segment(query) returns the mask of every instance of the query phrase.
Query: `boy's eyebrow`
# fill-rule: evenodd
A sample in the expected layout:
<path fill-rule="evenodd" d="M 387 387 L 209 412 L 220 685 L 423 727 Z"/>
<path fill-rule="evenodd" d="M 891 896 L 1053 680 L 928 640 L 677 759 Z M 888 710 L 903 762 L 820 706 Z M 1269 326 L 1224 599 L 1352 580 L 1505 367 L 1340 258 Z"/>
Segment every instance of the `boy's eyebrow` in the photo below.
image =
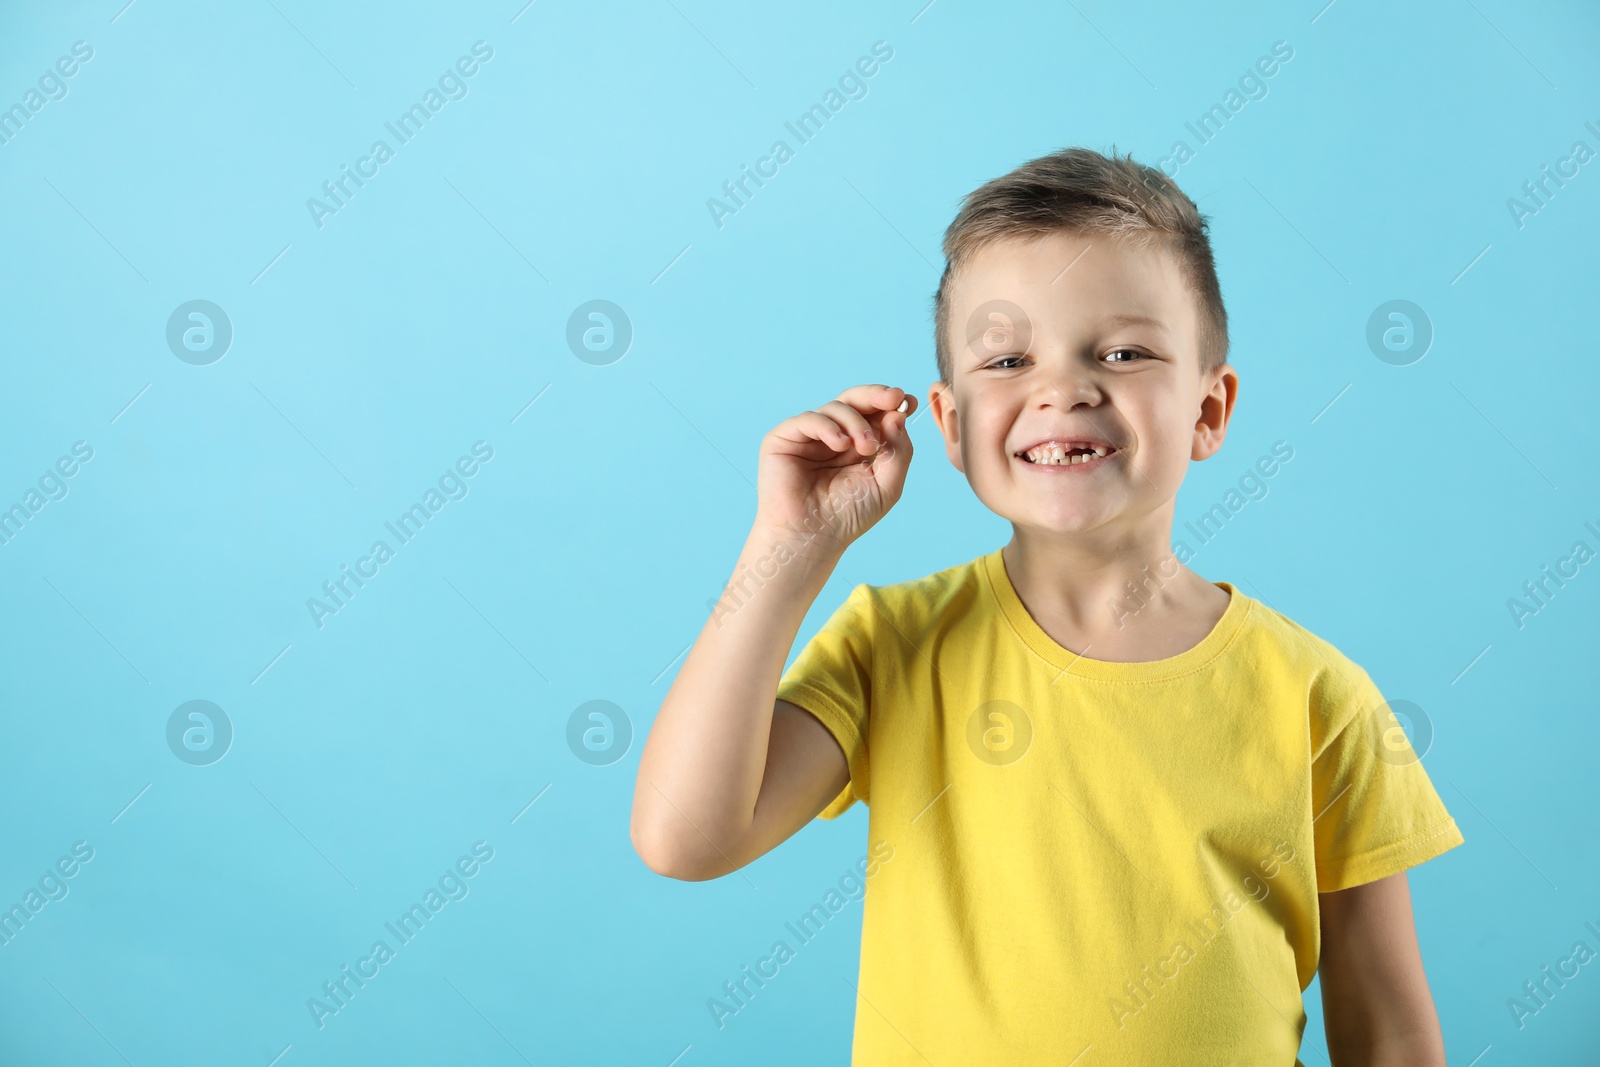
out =
<path fill-rule="evenodd" d="M 1166 332 L 1166 325 L 1158 319 L 1136 315 L 1122 314 L 1109 316 L 1102 320 L 1105 325 L 1115 327 L 1140 326 L 1149 327 L 1159 331 Z"/>

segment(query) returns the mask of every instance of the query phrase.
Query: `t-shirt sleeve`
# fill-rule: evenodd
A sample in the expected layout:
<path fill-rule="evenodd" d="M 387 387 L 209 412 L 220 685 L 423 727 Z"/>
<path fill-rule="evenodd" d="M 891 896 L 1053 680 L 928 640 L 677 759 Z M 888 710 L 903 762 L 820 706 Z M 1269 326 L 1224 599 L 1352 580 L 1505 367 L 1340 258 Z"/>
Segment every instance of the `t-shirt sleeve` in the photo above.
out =
<path fill-rule="evenodd" d="M 1315 702 L 1312 775 L 1314 848 L 1318 892 L 1331 892 L 1367 883 L 1421 864 L 1465 842 L 1464 838 L 1433 785 L 1398 718 L 1366 671 L 1343 657 L 1335 657 L 1336 668 L 1320 677 L 1312 695 Z"/>
<path fill-rule="evenodd" d="M 821 819 L 836 819 L 857 799 L 869 803 L 867 730 L 871 693 L 872 641 L 875 613 L 869 599 L 869 586 L 858 585 L 805 646 L 780 680 L 776 696 L 808 711 L 831 732 L 846 756 L 850 778 L 838 795 L 818 814 Z"/>

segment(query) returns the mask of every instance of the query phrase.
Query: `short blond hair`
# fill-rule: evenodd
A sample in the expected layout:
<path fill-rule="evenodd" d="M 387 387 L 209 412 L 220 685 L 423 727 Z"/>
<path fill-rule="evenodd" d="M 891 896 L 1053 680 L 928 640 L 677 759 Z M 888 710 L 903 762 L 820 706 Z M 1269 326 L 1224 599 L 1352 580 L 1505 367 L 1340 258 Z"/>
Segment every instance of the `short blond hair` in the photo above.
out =
<path fill-rule="evenodd" d="M 970 192 L 944 235 L 943 246 L 946 263 L 934 300 L 935 348 L 941 382 L 952 383 L 953 364 L 948 342 L 952 280 L 980 248 L 999 240 L 1043 236 L 1056 232 L 1106 236 L 1144 247 L 1164 247 L 1176 257 L 1181 275 L 1197 297 L 1199 360 L 1202 374 L 1226 363 L 1229 347 L 1227 319 L 1208 234 L 1208 219 L 1172 180 L 1157 168 L 1135 162 L 1129 153 L 1119 159 L 1114 146 L 1110 157 L 1083 147 L 1069 147 L 1030 161 Z"/>

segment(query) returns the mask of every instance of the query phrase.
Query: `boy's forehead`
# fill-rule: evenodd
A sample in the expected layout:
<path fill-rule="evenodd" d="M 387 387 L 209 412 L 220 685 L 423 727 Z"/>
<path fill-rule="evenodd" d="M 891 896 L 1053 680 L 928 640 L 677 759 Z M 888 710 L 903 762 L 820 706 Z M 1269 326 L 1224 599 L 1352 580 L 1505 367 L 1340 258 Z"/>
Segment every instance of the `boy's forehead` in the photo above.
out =
<path fill-rule="evenodd" d="M 1169 292 L 1172 283 L 1181 281 L 1176 257 L 1158 242 L 1143 244 L 1106 235 L 1083 235 L 1061 232 L 1037 237 L 1009 237 L 988 242 L 974 251 L 956 278 L 958 294 L 981 300 L 980 291 L 1000 287 L 1020 288 L 1062 293 L 1126 289 L 1129 282 L 1136 282 L 1136 294 Z"/>
<path fill-rule="evenodd" d="M 976 250 L 955 277 L 952 327 L 959 337 L 966 319 L 988 301 L 1013 302 L 1031 316 L 1062 314 L 1115 326 L 1120 319 L 1145 320 L 1176 342 L 1193 337 L 1198 313 L 1190 287 L 1183 281 L 1176 257 L 1158 242 L 1143 245 L 1109 236 L 1057 232 L 1040 237 L 1006 238 L 990 242 Z"/>

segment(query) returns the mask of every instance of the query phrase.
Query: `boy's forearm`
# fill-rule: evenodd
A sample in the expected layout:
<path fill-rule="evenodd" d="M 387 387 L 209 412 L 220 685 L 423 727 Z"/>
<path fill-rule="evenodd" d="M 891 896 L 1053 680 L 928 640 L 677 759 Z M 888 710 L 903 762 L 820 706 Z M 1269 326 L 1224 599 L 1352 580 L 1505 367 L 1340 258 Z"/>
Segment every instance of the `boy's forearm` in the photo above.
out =
<path fill-rule="evenodd" d="M 1445 1049 L 1440 1031 L 1436 1024 L 1430 1028 L 1425 1026 L 1410 1034 L 1398 1034 L 1366 1042 L 1338 1042 L 1329 1034 L 1328 1049 L 1332 1067 L 1446 1067 Z"/>
<path fill-rule="evenodd" d="M 653 866 L 688 862 L 686 857 L 723 854 L 749 828 L 763 779 L 778 681 L 785 661 L 807 613 L 843 553 L 827 539 L 771 530 L 757 525 L 748 536 L 721 599 L 699 635 L 661 705 L 642 752 L 632 811 L 632 834 L 635 845 Z"/>
<path fill-rule="evenodd" d="M 1377 994 L 1383 998 L 1384 1009 L 1381 1018 L 1375 1014 L 1372 990 L 1362 989 L 1360 999 L 1345 984 L 1344 995 L 1324 996 L 1324 1019 L 1329 1057 L 1334 1067 L 1445 1067 L 1445 1049 L 1441 1028 L 1431 996 L 1425 985 L 1410 990 L 1410 996 Z M 1329 986 L 1325 975 L 1323 991 L 1328 992 Z"/>
<path fill-rule="evenodd" d="M 1385 1067 L 1390 1064 L 1414 1064 L 1420 1067 L 1443 1067 L 1445 1060 L 1442 1032 L 1425 973 L 1416 936 L 1407 876 L 1403 871 L 1358 886 L 1318 895 L 1323 951 L 1319 966 L 1328 1050 L 1333 1067 Z"/>

